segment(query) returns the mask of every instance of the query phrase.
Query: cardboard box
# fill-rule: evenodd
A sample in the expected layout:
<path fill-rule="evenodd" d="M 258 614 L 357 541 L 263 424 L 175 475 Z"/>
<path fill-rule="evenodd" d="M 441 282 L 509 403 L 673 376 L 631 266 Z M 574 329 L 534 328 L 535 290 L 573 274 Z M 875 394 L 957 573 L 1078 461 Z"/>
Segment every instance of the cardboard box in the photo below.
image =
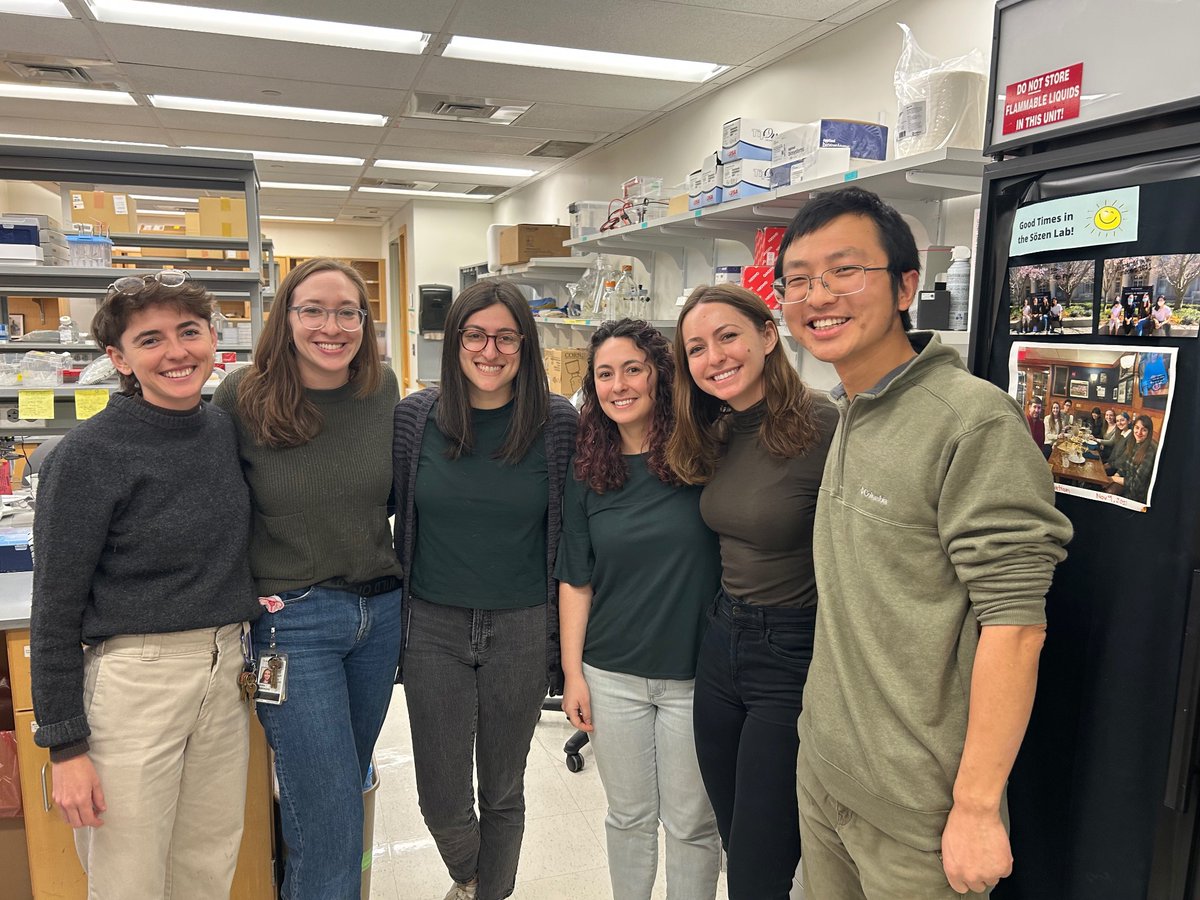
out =
<path fill-rule="evenodd" d="M 757 265 L 743 267 L 742 276 L 742 286 L 761 297 L 772 310 L 780 308 L 772 286 L 775 277 L 774 266 Z"/>
<path fill-rule="evenodd" d="M 821 119 L 814 122 L 799 125 L 777 134 L 773 142 L 771 159 L 773 164 L 786 163 L 808 156 L 815 150 L 836 147 L 846 147 L 850 149 L 850 156 L 866 160 L 881 161 L 887 158 L 888 130 L 886 126 L 857 120 L 833 119 Z"/>
<path fill-rule="evenodd" d="M 570 226 L 544 224 L 519 224 L 500 229 L 499 246 L 499 261 L 501 265 L 514 265 L 526 263 L 531 259 L 539 257 L 561 257 L 570 255 L 570 249 L 563 246 L 563 242 L 570 239 Z"/>
<path fill-rule="evenodd" d="M 582 348 L 552 348 L 544 350 L 543 357 L 548 379 L 550 390 L 569 398 L 580 388 L 587 365 L 587 350 Z"/>
<path fill-rule="evenodd" d="M 741 118 L 739 117 L 723 124 L 721 158 L 723 162 L 740 159 L 771 160 L 773 144 L 777 135 L 782 132 L 795 127 L 799 123 L 773 120 Z"/>
<path fill-rule="evenodd" d="M 770 161 L 738 159 L 723 164 L 723 192 L 725 201 L 733 200 L 767 192 L 769 188 L 771 166 Z"/>
<path fill-rule="evenodd" d="M 723 170 L 721 161 L 718 153 L 711 153 L 704 158 L 700 171 L 700 193 L 702 194 L 714 188 L 723 187 Z"/>
<path fill-rule="evenodd" d="M 95 225 L 97 231 L 107 234 L 136 232 L 137 215 L 135 201 L 126 194 L 100 191 L 70 191 L 70 197 L 72 222 Z"/>
<path fill-rule="evenodd" d="M 702 183 L 702 171 L 698 169 L 688 175 L 688 197 L 697 197 L 703 192 Z"/>
<path fill-rule="evenodd" d="M 25 822 L 23 818 L 0 818 L 0 870 L 3 874 L 5 891 L 4 896 L 10 900 L 26 900 L 33 897 L 28 861 L 28 854 L 25 833 Z M 40 803 L 42 798 L 38 797 L 36 802 Z"/>
<path fill-rule="evenodd" d="M 247 213 L 244 199 L 223 197 L 215 198 L 201 197 L 199 201 L 199 233 L 203 235 L 225 237 L 247 237 Z"/>
<path fill-rule="evenodd" d="M 755 239 L 754 254 L 754 266 L 774 266 L 781 247 L 783 237 L 786 231 L 785 226 L 768 226 L 757 230 Z"/>
<path fill-rule="evenodd" d="M 669 200 L 667 210 L 667 215 L 675 215 L 687 211 L 689 207 L 689 195 L 686 193 L 673 196 Z"/>
<path fill-rule="evenodd" d="M 723 187 L 716 187 L 704 192 L 698 199 L 698 206 L 699 208 L 720 204 L 724 200 L 723 191 Z"/>
<path fill-rule="evenodd" d="M 719 266 L 714 268 L 714 276 L 713 281 L 714 285 L 721 284 L 728 284 L 741 285 L 742 275 L 742 266 Z"/>

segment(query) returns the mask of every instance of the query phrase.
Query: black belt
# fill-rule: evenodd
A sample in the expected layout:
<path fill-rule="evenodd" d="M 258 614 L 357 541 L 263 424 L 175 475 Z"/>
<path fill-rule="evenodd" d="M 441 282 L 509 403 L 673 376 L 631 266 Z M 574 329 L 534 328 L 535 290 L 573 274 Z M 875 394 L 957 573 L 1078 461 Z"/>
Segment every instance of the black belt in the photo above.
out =
<path fill-rule="evenodd" d="M 402 582 L 397 576 L 385 576 L 371 581 L 354 584 L 330 585 L 324 585 L 334 590 L 353 593 L 361 597 L 368 598 L 393 591 L 402 587 Z"/>

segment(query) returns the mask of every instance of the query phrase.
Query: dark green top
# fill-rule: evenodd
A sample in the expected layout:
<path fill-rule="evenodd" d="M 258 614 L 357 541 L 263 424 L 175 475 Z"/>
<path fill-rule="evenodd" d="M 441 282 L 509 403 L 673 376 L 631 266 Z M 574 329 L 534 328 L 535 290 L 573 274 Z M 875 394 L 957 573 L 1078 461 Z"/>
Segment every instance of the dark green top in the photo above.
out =
<path fill-rule="evenodd" d="M 301 446 L 279 449 L 257 445 L 237 412 L 236 390 L 247 369 L 234 370 L 221 382 L 213 396 L 213 403 L 229 411 L 236 424 L 242 469 L 250 490 L 253 518 L 249 553 L 251 570 L 260 596 L 321 584 L 332 587 L 354 585 L 403 573 L 393 548 L 388 506 L 392 483 L 393 412 L 399 395 L 395 373 L 385 366 L 378 390 L 370 396 L 359 398 L 354 383 L 330 390 L 304 389 L 305 396 L 316 405 L 322 416 L 321 430 L 313 440 Z"/>
<path fill-rule="evenodd" d="M 597 668 L 647 678 L 692 679 L 708 611 L 720 582 L 720 558 L 716 535 L 705 525 L 699 514 L 700 487 L 665 485 L 646 468 L 647 454 L 625 456 L 631 475 L 622 489 L 598 495 L 577 479 L 568 480 L 556 575 L 561 581 L 578 586 L 591 583 L 593 594 L 583 655 L 584 661 Z"/>
<path fill-rule="evenodd" d="M 814 518 L 825 460 L 838 419 L 836 409 L 823 401 L 816 406 L 819 436 L 816 445 L 797 458 L 775 459 L 759 444 L 758 433 L 766 412 L 765 399 L 749 409 L 729 414 L 730 432 L 726 450 L 711 481 L 702 489 L 701 510 L 705 521 L 719 536 L 723 567 L 722 582 L 728 594 L 747 603 L 765 606 L 801 608 L 816 605 L 817 593 L 812 551 Z"/>
<path fill-rule="evenodd" d="M 546 603 L 547 514 L 549 499 L 549 484 L 544 442 L 537 440 L 521 462 L 514 466 L 493 457 L 505 439 L 513 408 L 512 402 L 498 409 L 473 410 L 474 451 L 453 461 L 446 459 L 447 440 L 436 425 L 437 403 L 431 408 L 421 444 L 415 488 L 417 535 L 409 588 L 413 595 L 432 603 L 477 609 L 504 609 L 527 608 Z"/>

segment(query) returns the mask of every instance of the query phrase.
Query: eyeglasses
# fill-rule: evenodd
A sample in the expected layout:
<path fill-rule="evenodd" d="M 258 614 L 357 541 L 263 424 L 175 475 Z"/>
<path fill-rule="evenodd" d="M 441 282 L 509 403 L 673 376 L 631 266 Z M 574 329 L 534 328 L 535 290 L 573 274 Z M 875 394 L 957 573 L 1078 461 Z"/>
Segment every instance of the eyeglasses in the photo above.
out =
<path fill-rule="evenodd" d="M 331 309 L 318 305 L 288 306 L 289 311 L 295 312 L 301 325 L 309 330 L 317 330 L 325 326 L 330 316 L 334 317 L 339 328 L 344 331 L 351 332 L 361 330 L 367 314 L 364 309 L 352 307 L 343 307 L 336 309 Z"/>
<path fill-rule="evenodd" d="M 511 331 L 503 331 L 495 335 L 489 334 L 481 330 L 472 328 L 460 329 L 460 343 L 463 348 L 471 352 L 478 352 L 485 349 L 489 340 L 493 341 L 498 352 L 505 355 L 515 355 L 520 349 L 525 336 Z"/>
<path fill-rule="evenodd" d="M 887 271 L 887 266 L 868 267 L 859 265 L 844 265 L 831 268 L 817 276 L 799 275 L 790 275 L 774 280 L 772 284 L 776 297 L 781 304 L 793 304 L 807 301 L 813 281 L 819 281 L 831 296 L 842 296 L 854 294 L 864 290 L 866 285 L 866 273 L 872 271 Z"/>
<path fill-rule="evenodd" d="M 164 287 L 171 288 L 179 287 L 189 280 L 190 272 L 171 269 L 164 269 L 145 276 L 126 276 L 119 278 L 109 285 L 107 290 L 110 294 L 117 293 L 135 293 L 153 281 Z"/>

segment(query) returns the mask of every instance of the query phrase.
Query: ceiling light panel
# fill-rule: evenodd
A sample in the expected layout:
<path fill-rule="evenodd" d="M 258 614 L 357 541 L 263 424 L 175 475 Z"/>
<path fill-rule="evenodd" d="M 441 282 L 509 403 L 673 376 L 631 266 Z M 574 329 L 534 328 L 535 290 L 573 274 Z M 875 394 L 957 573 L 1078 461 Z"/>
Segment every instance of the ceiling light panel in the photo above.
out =
<path fill-rule="evenodd" d="M 148 97 L 151 104 L 157 108 L 262 118 L 274 118 L 291 120 L 377 127 L 383 127 L 387 121 L 386 117 L 378 114 L 249 103 L 202 98 L 182 97 L 155 94 Z"/>
<path fill-rule="evenodd" d="M 335 218 L 299 216 L 274 215 L 259 215 L 261 220 L 293 222 L 302 222 L 331 223 L 335 221 Z"/>
<path fill-rule="evenodd" d="M 184 149 L 213 152 L 249 153 L 257 160 L 302 163 L 324 165 L 355 166 L 362 166 L 365 160 L 361 158 L 325 155 L 282 152 L 193 146 L 185 146 Z"/>
<path fill-rule="evenodd" d="M 393 160 L 379 159 L 373 165 L 383 168 L 417 171 L 426 171 L 503 176 L 526 177 L 537 174 L 537 170 L 494 166 L 471 165 L 402 160 Z"/>
<path fill-rule="evenodd" d="M 15 139 L 31 141 L 76 143 L 148 148 L 167 148 L 166 144 L 152 143 L 144 143 L 97 139 L 91 139 L 7 133 L 0 133 L 0 139 Z"/>
<path fill-rule="evenodd" d="M 274 182 L 264 181 L 260 183 L 260 187 L 264 189 L 317 191 L 347 192 L 351 189 L 349 185 L 335 185 L 308 183 L 280 182 Z"/>
<path fill-rule="evenodd" d="M 155 216 L 182 217 L 187 215 L 185 211 L 163 210 L 137 209 L 137 215 L 142 216 Z"/>
<path fill-rule="evenodd" d="M 455 192 L 414 190 L 376 187 L 363 187 L 358 189 L 358 193 L 374 193 L 420 197 L 428 199 L 482 200 L 491 200 L 494 195 L 479 195 Z"/>
<path fill-rule="evenodd" d="M 428 43 L 429 35 L 414 31 L 356 24 L 229 10 L 129 0 L 86 0 L 93 14 L 100 22 L 253 38 L 405 54 L 421 54 Z"/>
<path fill-rule="evenodd" d="M 11 13 L 15 14 L 59 18 L 71 18 L 71 14 L 59 0 L 0 0 L 0 13 Z"/>
<path fill-rule="evenodd" d="M 134 98 L 126 92 L 17 83 L 0 82 L 0 96 L 22 99 L 31 99 L 72 102 L 81 102 L 112 105 L 136 105 Z"/>
<path fill-rule="evenodd" d="M 701 83 L 725 71 L 729 67 L 707 62 L 692 61 L 505 41 L 454 35 L 442 53 L 443 57 L 495 63 L 675 81 Z"/>
<path fill-rule="evenodd" d="M 178 204 L 188 204 L 195 205 L 199 203 L 199 198 L 179 197 L 173 197 L 153 195 L 147 195 L 129 194 L 130 197 L 137 200 Z"/>

